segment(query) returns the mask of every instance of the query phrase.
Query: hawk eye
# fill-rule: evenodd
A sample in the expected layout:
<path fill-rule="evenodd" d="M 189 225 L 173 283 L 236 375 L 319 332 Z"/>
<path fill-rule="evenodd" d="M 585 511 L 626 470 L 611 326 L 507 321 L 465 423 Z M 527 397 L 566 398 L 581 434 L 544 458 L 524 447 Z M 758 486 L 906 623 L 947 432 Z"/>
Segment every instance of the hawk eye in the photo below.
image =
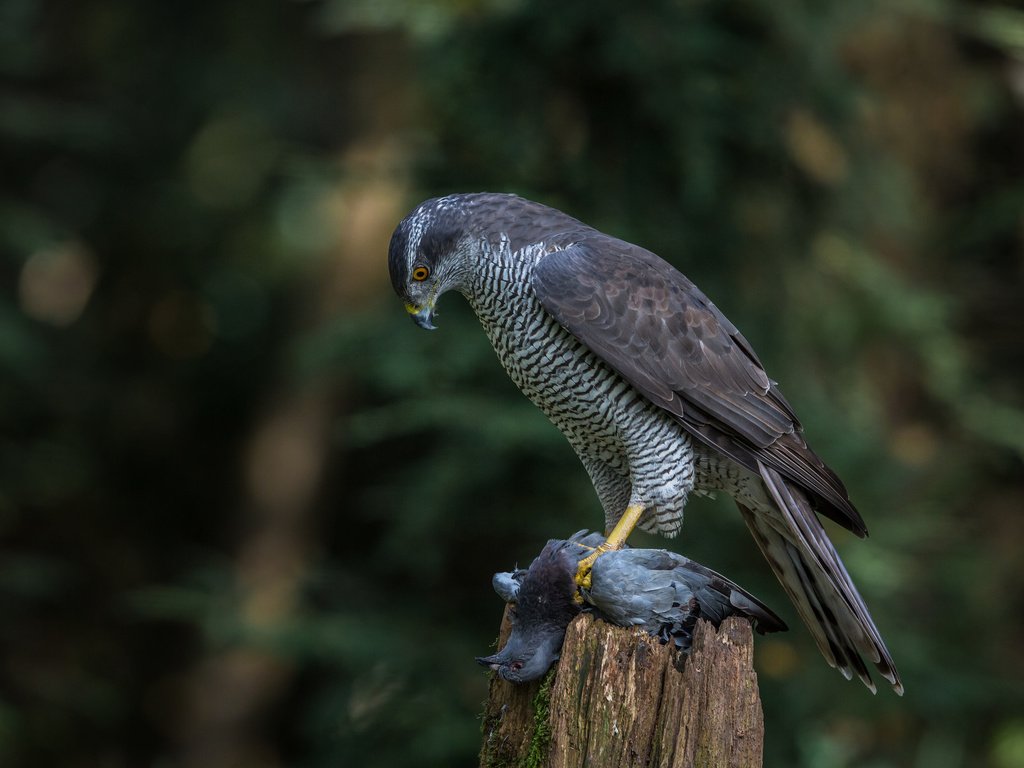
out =
<path fill-rule="evenodd" d="M 420 281 L 426 280 L 430 273 L 430 271 L 428 267 L 421 265 L 414 267 L 411 274 L 413 280 Z"/>

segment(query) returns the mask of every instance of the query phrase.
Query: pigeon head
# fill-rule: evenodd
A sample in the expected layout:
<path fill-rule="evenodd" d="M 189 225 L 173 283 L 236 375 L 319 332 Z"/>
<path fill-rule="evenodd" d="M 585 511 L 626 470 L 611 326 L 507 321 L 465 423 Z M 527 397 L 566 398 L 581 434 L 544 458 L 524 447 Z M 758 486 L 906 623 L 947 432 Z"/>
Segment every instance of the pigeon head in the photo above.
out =
<path fill-rule="evenodd" d="M 526 631 L 514 627 L 508 641 L 501 651 L 491 656 L 476 658 L 477 662 L 495 671 L 503 679 L 516 683 L 528 682 L 542 677 L 559 657 L 565 629 L 548 626 L 532 628 Z"/>
<path fill-rule="evenodd" d="M 552 540 L 548 543 L 523 576 L 518 590 L 517 601 L 511 615 L 513 625 L 508 641 L 502 650 L 491 656 L 477 658 L 478 663 L 493 669 L 503 678 L 512 682 L 526 682 L 543 676 L 559 656 L 566 627 L 581 610 L 574 600 L 576 589 L 574 575 L 578 559 L 566 550 L 565 542 Z"/>

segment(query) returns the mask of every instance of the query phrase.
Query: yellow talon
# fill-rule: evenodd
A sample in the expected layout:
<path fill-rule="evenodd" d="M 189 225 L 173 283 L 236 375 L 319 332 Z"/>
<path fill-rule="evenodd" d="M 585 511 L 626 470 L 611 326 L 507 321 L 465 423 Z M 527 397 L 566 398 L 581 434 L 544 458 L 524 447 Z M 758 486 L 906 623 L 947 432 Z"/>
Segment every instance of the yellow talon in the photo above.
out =
<path fill-rule="evenodd" d="M 605 542 L 592 550 L 591 554 L 579 561 L 575 578 L 575 583 L 579 589 L 589 589 L 591 586 L 591 573 L 593 564 L 601 554 L 612 550 Z M 578 602 L 582 602 L 582 596 L 577 592 L 576 598 Z"/>
<path fill-rule="evenodd" d="M 592 567 L 597 558 L 606 552 L 617 550 L 622 548 L 628 537 L 636 526 L 645 509 L 643 505 L 631 504 L 627 508 L 603 543 L 597 547 L 586 557 L 579 561 L 575 577 L 575 582 L 578 588 L 575 597 L 576 603 L 583 603 L 583 598 L 580 590 L 589 589 L 592 583 L 591 576 Z"/>

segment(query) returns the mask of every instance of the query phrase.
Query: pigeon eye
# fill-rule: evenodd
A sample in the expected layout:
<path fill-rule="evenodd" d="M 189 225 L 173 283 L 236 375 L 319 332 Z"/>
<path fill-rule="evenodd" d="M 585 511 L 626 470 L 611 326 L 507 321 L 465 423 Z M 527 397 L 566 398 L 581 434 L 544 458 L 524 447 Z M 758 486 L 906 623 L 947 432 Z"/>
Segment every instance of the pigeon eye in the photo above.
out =
<path fill-rule="evenodd" d="M 418 281 L 422 281 L 426 280 L 430 273 L 430 271 L 428 267 L 422 265 L 414 267 L 412 271 L 411 275 L 414 280 Z"/>
<path fill-rule="evenodd" d="M 511 662 L 509 666 L 514 671 L 518 671 L 522 669 L 523 665 L 521 661 L 516 660 Z"/>

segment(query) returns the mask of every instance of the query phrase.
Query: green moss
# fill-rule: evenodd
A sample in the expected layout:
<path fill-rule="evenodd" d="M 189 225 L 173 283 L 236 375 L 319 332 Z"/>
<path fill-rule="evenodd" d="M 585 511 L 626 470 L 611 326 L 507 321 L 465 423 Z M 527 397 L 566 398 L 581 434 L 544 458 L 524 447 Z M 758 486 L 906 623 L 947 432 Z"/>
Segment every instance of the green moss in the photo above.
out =
<path fill-rule="evenodd" d="M 551 733 L 550 718 L 550 701 L 551 689 L 556 673 L 556 668 L 552 668 L 548 673 L 532 702 L 534 717 L 534 726 L 528 752 L 523 763 L 523 768 L 538 768 L 545 762 L 549 747 Z"/>

